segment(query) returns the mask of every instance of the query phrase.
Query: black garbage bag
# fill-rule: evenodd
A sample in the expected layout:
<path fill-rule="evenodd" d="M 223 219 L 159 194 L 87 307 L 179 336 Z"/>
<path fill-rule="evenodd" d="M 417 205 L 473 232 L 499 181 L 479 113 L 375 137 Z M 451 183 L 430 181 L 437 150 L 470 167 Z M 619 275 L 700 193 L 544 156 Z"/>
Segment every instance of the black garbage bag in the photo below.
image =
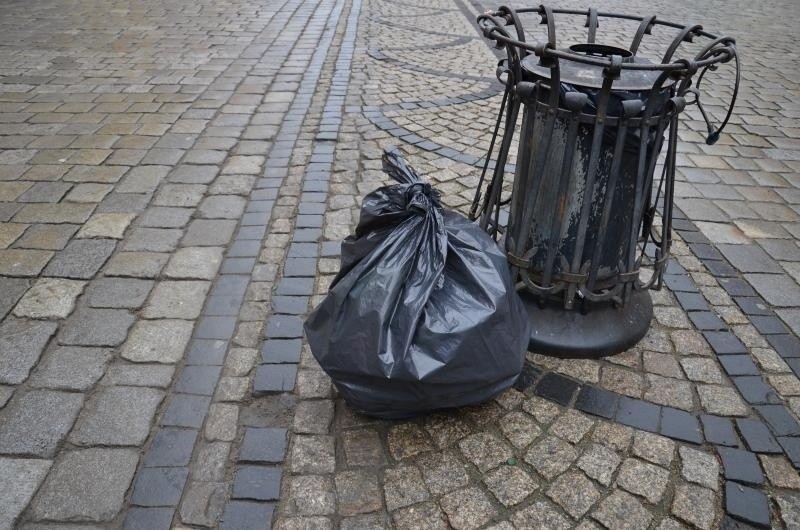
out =
<path fill-rule="evenodd" d="M 437 192 L 421 180 L 396 149 L 386 149 L 383 158 L 384 170 L 399 183 L 374 190 L 364 198 L 356 233 L 342 243 L 342 266 L 323 302 L 311 313 L 304 327 L 313 354 L 349 404 L 363 414 L 387 418 L 404 418 L 428 411 L 485 402 L 512 385 L 521 371 L 529 338 L 528 316 L 511 282 L 505 255 L 487 234 L 460 214 L 442 209 Z"/>

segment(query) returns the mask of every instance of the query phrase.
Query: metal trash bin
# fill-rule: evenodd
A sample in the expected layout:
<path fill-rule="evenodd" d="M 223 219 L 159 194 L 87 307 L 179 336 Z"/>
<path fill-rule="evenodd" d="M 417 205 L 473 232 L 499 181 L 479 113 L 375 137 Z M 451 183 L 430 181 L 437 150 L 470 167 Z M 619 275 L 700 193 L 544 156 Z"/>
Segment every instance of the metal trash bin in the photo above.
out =
<path fill-rule="evenodd" d="M 484 36 L 505 48 L 507 57 L 499 63 L 498 78 L 507 85 L 503 103 L 471 213 L 489 233 L 504 240 L 507 257 L 531 318 L 530 351 L 562 357 L 598 357 L 624 351 L 640 340 L 648 330 L 654 309 L 647 289 L 660 289 L 670 249 L 678 117 L 688 104 L 697 104 L 709 128 L 708 144 L 715 143 L 731 115 L 738 88 L 739 66 L 734 39 L 711 35 L 698 26 L 684 26 L 649 17 L 637 17 L 596 11 L 555 10 L 545 6 L 516 10 L 504 7 L 477 18 Z M 727 114 L 718 129 L 713 128 L 699 98 L 699 86 L 707 70 L 732 60 L 736 62 L 736 82 Z M 602 17 L 635 22 L 637 29 L 628 48 L 596 43 L 597 29 Z M 555 15 L 584 17 L 588 41 L 563 48 L 557 47 Z M 658 63 L 637 54 L 643 39 L 657 25 L 678 31 Z M 522 113 L 515 173 L 509 197 L 503 198 L 504 171 L 520 108 Z M 547 27 L 547 40 L 528 44 L 519 14 L 536 13 Z M 681 45 L 697 36 L 709 40 L 692 59 L 672 59 Z M 503 117 L 506 121 L 493 174 L 484 193 L 483 184 Z M 653 179 L 664 147 L 661 176 Z M 643 275 L 643 264 L 651 270 Z"/>

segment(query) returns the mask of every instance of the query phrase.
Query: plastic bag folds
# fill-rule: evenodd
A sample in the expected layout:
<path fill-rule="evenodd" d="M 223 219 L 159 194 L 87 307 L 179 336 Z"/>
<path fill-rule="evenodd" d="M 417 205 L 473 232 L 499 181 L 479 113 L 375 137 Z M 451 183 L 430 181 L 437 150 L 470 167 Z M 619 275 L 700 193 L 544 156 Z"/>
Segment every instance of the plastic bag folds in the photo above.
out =
<path fill-rule="evenodd" d="M 385 418 L 405 418 L 429 411 L 485 402 L 511 386 L 521 372 L 529 337 L 528 316 L 513 286 L 504 253 L 488 235 L 462 215 L 442 209 L 438 193 L 409 167 L 396 149 L 386 149 L 383 158 L 384 170 L 398 183 L 377 189 L 364 198 L 356 232 L 342 243 L 342 265 L 324 301 L 311 313 L 304 327 L 313 354 L 347 402 L 360 413 Z"/>

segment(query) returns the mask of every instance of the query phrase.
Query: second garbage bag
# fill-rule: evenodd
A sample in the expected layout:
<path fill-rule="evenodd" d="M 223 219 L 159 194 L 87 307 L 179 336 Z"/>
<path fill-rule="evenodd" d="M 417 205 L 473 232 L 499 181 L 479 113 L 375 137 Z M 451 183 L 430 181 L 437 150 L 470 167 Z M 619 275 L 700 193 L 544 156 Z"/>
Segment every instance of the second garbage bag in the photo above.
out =
<path fill-rule="evenodd" d="M 399 183 L 377 189 L 364 198 L 356 233 L 342 243 L 342 266 L 325 299 L 310 315 L 304 327 L 313 354 L 349 404 L 361 413 L 384 418 L 402 418 L 434 410 L 485 402 L 511 386 L 521 371 L 530 334 L 527 315 L 511 282 L 506 257 L 489 236 L 462 215 L 442 209 L 437 192 L 420 178 L 395 149 L 386 149 L 383 158 L 384 170 Z"/>

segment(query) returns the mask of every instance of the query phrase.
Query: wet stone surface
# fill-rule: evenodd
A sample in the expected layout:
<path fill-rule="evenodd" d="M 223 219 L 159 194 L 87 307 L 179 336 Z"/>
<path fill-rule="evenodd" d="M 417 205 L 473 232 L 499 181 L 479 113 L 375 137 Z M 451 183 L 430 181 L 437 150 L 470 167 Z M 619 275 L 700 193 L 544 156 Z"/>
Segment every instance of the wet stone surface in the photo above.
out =
<path fill-rule="evenodd" d="M 114 0 L 64 7 L 51 1 L 6 4 L 0 12 L 0 204 L 0 527 L 219 528 L 333 529 L 724 528 L 746 525 L 797 527 L 800 451 L 799 309 L 800 147 L 795 119 L 794 5 L 692 4 L 657 6 L 615 0 L 605 9 L 674 19 L 675 11 L 745 42 L 743 86 L 734 116 L 717 145 L 704 143 L 705 125 L 692 105 L 682 116 L 677 159 L 673 253 L 663 291 L 654 292 L 655 317 L 646 339 L 622 354 L 599 360 L 562 360 L 529 354 L 530 383 L 479 406 L 394 423 L 366 418 L 349 408 L 316 363 L 301 333 L 305 314 L 323 297 L 339 268 L 339 241 L 352 232 L 362 196 L 388 181 L 379 168 L 382 148 L 398 144 L 412 165 L 441 192 L 443 205 L 464 212 L 469 208 L 502 95 L 493 74 L 497 59 L 473 26 L 475 14 L 493 4 L 372 0 L 283 0 L 266 10 L 260 2 L 237 0 L 225 8 L 204 0 L 191 5 L 147 0 L 134 6 Z M 705 87 L 704 106 L 716 119 L 724 115 L 730 71 Z M 628 45 L 630 29 L 608 20 L 597 29 L 603 43 Z M 587 38 L 583 17 L 559 36 L 565 44 Z M 664 47 L 667 35 L 646 35 L 642 55 Z M 558 8 L 586 8 L 570 0 Z"/>

